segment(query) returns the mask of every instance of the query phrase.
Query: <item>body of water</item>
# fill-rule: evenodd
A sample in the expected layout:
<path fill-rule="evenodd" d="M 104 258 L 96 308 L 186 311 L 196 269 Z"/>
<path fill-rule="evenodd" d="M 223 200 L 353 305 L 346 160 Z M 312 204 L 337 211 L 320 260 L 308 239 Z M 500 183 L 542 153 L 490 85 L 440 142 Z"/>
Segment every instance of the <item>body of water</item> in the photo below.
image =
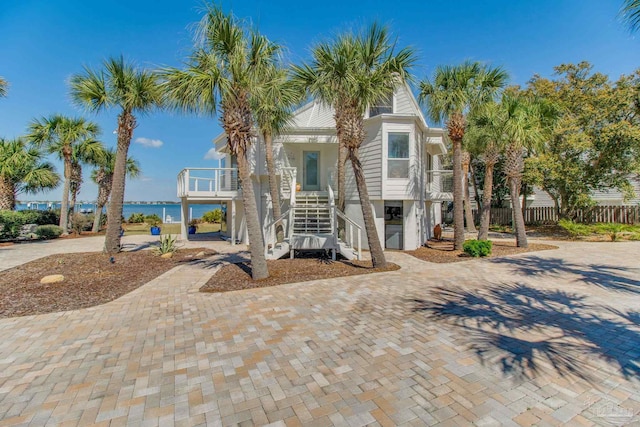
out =
<path fill-rule="evenodd" d="M 133 213 L 142 213 L 145 215 L 157 214 L 165 222 L 171 221 L 176 222 L 180 221 L 181 215 L 181 204 L 165 204 L 161 203 L 153 204 L 129 204 L 125 203 L 123 206 L 123 215 L 126 221 Z M 30 202 L 16 205 L 16 210 L 35 209 L 37 210 L 60 209 L 60 203 L 44 203 Z M 190 206 L 190 219 L 197 219 L 202 217 L 204 213 L 222 207 L 218 204 L 204 205 L 198 204 Z M 77 212 L 92 212 L 96 209 L 95 204 L 85 203 L 75 205 Z M 163 219 L 163 212 L 165 216 Z"/>

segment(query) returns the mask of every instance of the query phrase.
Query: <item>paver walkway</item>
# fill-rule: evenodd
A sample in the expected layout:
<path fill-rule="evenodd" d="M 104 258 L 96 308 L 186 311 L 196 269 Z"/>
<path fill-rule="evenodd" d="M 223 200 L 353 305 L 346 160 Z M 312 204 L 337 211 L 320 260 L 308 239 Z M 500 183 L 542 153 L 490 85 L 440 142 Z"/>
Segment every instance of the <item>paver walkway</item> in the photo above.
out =
<path fill-rule="evenodd" d="M 561 243 L 561 249 L 494 260 L 473 261 L 447 265 L 428 264 L 398 252 L 387 256 L 404 267 L 398 271 L 219 294 L 202 294 L 197 291 L 212 272 L 212 264 L 178 267 L 120 299 L 98 307 L 70 312 L 0 320 L 0 425 L 262 425 L 470 425 L 638 425 L 640 407 L 640 243 Z"/>

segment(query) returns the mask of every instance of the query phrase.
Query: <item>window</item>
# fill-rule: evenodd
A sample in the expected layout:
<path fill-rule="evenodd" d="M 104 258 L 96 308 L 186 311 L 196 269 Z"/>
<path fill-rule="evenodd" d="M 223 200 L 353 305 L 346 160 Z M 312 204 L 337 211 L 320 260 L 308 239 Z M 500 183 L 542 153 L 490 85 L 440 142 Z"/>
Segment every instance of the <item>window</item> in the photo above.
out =
<path fill-rule="evenodd" d="M 403 178 L 405 179 L 409 177 L 409 133 L 389 133 L 388 136 L 388 178 Z"/>
<path fill-rule="evenodd" d="M 393 114 L 393 92 L 387 96 L 372 104 L 369 109 L 369 117 L 372 117 L 383 114 Z"/>

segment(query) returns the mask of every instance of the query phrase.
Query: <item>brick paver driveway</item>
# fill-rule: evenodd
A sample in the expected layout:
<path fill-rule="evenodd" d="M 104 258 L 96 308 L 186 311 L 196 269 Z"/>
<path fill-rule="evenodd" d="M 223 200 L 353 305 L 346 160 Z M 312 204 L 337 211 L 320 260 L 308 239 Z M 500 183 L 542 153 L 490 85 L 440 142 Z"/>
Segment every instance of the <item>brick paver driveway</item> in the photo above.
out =
<path fill-rule="evenodd" d="M 198 288 L 214 270 L 208 265 L 182 266 L 110 304 L 72 312 L 0 320 L 0 425 L 262 425 L 450 425 L 617 425 L 638 423 L 640 410 L 640 242 L 622 243 L 559 243 L 561 249 L 496 260 L 472 261 L 449 265 L 426 264 L 398 252 L 388 256 L 404 267 L 397 272 L 304 283 L 222 294 L 200 294 Z"/>

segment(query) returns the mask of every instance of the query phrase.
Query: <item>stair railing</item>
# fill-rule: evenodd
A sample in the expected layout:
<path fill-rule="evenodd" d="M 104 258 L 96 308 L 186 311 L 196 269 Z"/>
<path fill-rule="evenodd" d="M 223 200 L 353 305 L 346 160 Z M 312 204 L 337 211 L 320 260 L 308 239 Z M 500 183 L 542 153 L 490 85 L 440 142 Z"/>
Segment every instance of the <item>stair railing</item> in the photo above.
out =
<path fill-rule="evenodd" d="M 338 237 L 337 218 L 337 208 L 335 202 L 335 196 L 332 188 L 329 183 L 327 186 L 329 196 L 330 216 L 330 220 L 331 232 L 334 238 L 334 246 L 335 244 L 337 247 L 339 235 Z"/>
<path fill-rule="evenodd" d="M 289 209 L 280 215 L 280 216 L 265 224 L 263 228 L 264 242 L 264 250 L 265 256 L 268 255 L 270 245 L 274 250 L 277 243 L 276 227 L 275 226 L 278 222 L 283 221 L 283 225 L 286 230 L 285 234 L 289 236 L 291 235 L 292 223 L 291 221 L 285 221 L 285 218 L 290 217 L 290 213 L 293 209 Z"/>
<path fill-rule="evenodd" d="M 335 204 L 335 196 L 331 185 L 327 186 L 329 195 L 329 199 L 331 210 L 331 225 L 336 243 L 338 242 L 340 237 L 338 234 L 338 218 L 342 219 L 345 224 L 345 232 L 344 241 L 349 247 L 357 251 L 357 259 L 362 260 L 362 228 L 338 209 Z M 357 240 L 355 243 L 353 238 L 354 232 L 355 231 Z"/>

